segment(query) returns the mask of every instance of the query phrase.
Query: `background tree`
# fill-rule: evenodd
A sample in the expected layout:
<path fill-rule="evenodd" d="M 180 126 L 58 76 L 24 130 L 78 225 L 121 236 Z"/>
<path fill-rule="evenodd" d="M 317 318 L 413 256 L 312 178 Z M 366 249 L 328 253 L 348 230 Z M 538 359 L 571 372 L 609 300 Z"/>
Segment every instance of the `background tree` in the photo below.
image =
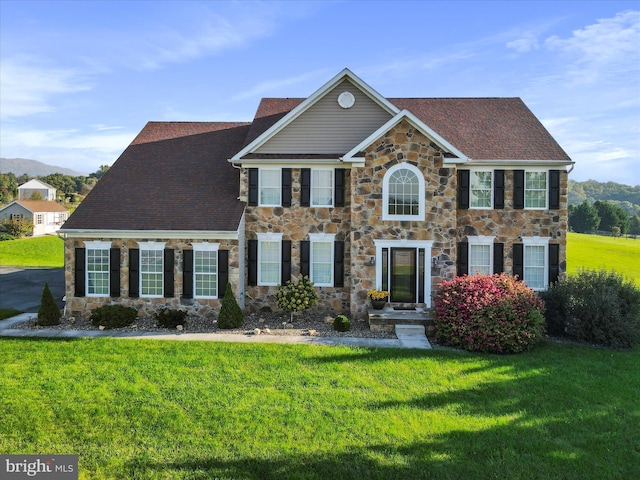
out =
<path fill-rule="evenodd" d="M 585 200 L 584 202 L 577 206 L 569 206 L 569 225 L 572 230 L 579 233 L 586 233 L 598 229 L 601 220 L 598 214 L 598 211 Z"/>
<path fill-rule="evenodd" d="M 629 233 L 635 235 L 640 235 L 640 216 L 636 215 L 630 219 Z"/>
<path fill-rule="evenodd" d="M 596 201 L 594 204 L 594 208 L 596 209 L 601 220 L 599 228 L 601 230 L 611 232 L 614 227 L 618 227 L 621 233 L 623 234 L 627 232 L 629 228 L 629 217 L 623 209 L 606 201 Z"/>

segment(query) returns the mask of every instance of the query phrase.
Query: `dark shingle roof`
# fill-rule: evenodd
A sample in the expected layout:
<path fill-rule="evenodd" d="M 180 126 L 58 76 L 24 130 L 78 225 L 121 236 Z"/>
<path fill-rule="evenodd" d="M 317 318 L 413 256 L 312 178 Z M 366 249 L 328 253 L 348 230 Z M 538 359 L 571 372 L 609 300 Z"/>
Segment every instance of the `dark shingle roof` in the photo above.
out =
<path fill-rule="evenodd" d="M 238 200 L 239 171 L 226 161 L 241 148 L 249 129 L 249 123 L 226 123 L 150 122 L 123 153 L 64 225 L 64 230 L 84 229 L 115 230 L 237 231 L 245 204 Z"/>

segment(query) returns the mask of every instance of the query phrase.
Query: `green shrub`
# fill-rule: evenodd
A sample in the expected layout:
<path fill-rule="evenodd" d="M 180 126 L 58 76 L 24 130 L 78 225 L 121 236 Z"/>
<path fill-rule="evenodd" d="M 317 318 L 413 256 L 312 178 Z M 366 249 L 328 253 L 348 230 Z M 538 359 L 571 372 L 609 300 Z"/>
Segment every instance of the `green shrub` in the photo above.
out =
<path fill-rule="evenodd" d="M 634 346 L 640 342 L 640 290 L 630 281 L 625 281 L 622 276 L 614 272 L 586 270 L 582 270 L 577 275 L 568 277 L 564 280 L 551 285 L 548 291 L 541 295 L 547 305 L 546 320 L 550 333 L 566 335 L 571 338 L 578 340 L 616 348 Z"/>
<path fill-rule="evenodd" d="M 15 239 L 15 237 L 9 234 L 6 234 L 0 233 L 0 241 L 4 241 L 13 240 Z"/>
<path fill-rule="evenodd" d="M 276 296 L 278 307 L 286 311 L 290 312 L 291 320 L 293 320 L 293 313 L 303 311 L 316 305 L 318 301 L 318 296 L 314 288 L 314 283 L 310 281 L 309 276 L 302 276 L 298 282 L 289 281 L 284 285 L 279 285 Z"/>
<path fill-rule="evenodd" d="M 227 329 L 238 328 L 242 326 L 244 319 L 242 310 L 238 304 L 232 290 L 231 284 L 227 283 L 225 292 L 218 317 L 217 324 L 220 329 Z"/>
<path fill-rule="evenodd" d="M 177 310 L 164 308 L 154 314 L 154 318 L 155 318 L 157 322 L 157 326 L 165 328 L 171 328 L 175 329 L 179 325 L 186 325 L 187 312 L 182 310 Z"/>
<path fill-rule="evenodd" d="M 435 299 L 435 311 L 434 324 L 436 337 L 439 342 L 446 345 L 467 350 L 494 353 L 518 353 L 529 349 L 541 340 L 544 330 L 544 305 L 535 292 L 513 277 L 505 274 L 498 275 L 482 275 L 458 277 L 451 281 L 446 281 L 440 284 Z"/>
<path fill-rule="evenodd" d="M 25 219 L 12 219 L 4 222 L 3 225 L 7 233 L 16 238 L 21 238 L 33 235 L 33 222 L 29 220 Z"/>
<path fill-rule="evenodd" d="M 351 323 L 349 319 L 344 315 L 338 315 L 334 320 L 333 325 L 333 329 L 339 332 L 345 332 L 351 330 Z"/>
<path fill-rule="evenodd" d="M 37 325 L 46 326 L 59 325 L 60 323 L 61 313 L 51 292 L 47 283 L 45 283 L 41 298 L 41 303 L 38 310 Z"/>
<path fill-rule="evenodd" d="M 106 329 L 122 328 L 130 325 L 135 321 L 138 312 L 135 308 L 118 305 L 106 305 L 93 310 L 90 318 L 94 326 L 102 326 Z"/>

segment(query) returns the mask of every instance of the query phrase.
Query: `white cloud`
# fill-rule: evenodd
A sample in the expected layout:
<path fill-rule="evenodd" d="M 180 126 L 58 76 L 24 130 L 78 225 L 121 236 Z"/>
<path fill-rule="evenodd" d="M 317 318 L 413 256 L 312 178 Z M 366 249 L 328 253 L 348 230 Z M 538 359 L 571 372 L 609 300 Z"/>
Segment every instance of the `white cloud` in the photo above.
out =
<path fill-rule="evenodd" d="M 515 40 L 507 42 L 506 46 L 509 48 L 514 50 L 518 53 L 526 53 L 530 51 L 539 49 L 539 45 L 537 37 L 532 34 L 530 34 Z"/>
<path fill-rule="evenodd" d="M 326 78 L 327 70 L 318 70 L 292 77 L 260 83 L 249 89 L 232 96 L 231 99 L 235 101 L 251 98 L 259 98 L 266 94 L 274 95 L 277 92 L 284 90 L 289 90 L 288 87 L 313 80 L 315 81 L 319 78 Z M 313 93 L 312 91 L 307 94 Z M 315 87 L 317 90 L 318 86 Z"/>
<path fill-rule="evenodd" d="M 36 65 L 35 59 L 3 59 L 0 64 L 1 75 L 0 76 L 0 116 L 3 120 L 56 111 L 52 98 L 58 95 L 89 90 L 90 88 L 75 70 L 71 69 L 49 67 L 42 65 Z"/>

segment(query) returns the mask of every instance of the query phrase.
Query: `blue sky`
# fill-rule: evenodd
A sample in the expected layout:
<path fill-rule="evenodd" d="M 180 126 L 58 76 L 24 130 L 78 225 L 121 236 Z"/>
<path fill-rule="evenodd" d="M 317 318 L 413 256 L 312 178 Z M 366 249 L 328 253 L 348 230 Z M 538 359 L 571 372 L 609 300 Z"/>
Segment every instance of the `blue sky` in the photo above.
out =
<path fill-rule="evenodd" d="M 251 121 L 261 97 L 307 97 L 346 66 L 385 97 L 521 97 L 577 164 L 569 178 L 640 185 L 640 1 L 506 1 L 502 2 L 416 1 L 225 2 L 221 1 L 0 1 L 0 157 L 29 158 L 91 174 L 104 164 L 111 165 L 147 121 Z"/>

